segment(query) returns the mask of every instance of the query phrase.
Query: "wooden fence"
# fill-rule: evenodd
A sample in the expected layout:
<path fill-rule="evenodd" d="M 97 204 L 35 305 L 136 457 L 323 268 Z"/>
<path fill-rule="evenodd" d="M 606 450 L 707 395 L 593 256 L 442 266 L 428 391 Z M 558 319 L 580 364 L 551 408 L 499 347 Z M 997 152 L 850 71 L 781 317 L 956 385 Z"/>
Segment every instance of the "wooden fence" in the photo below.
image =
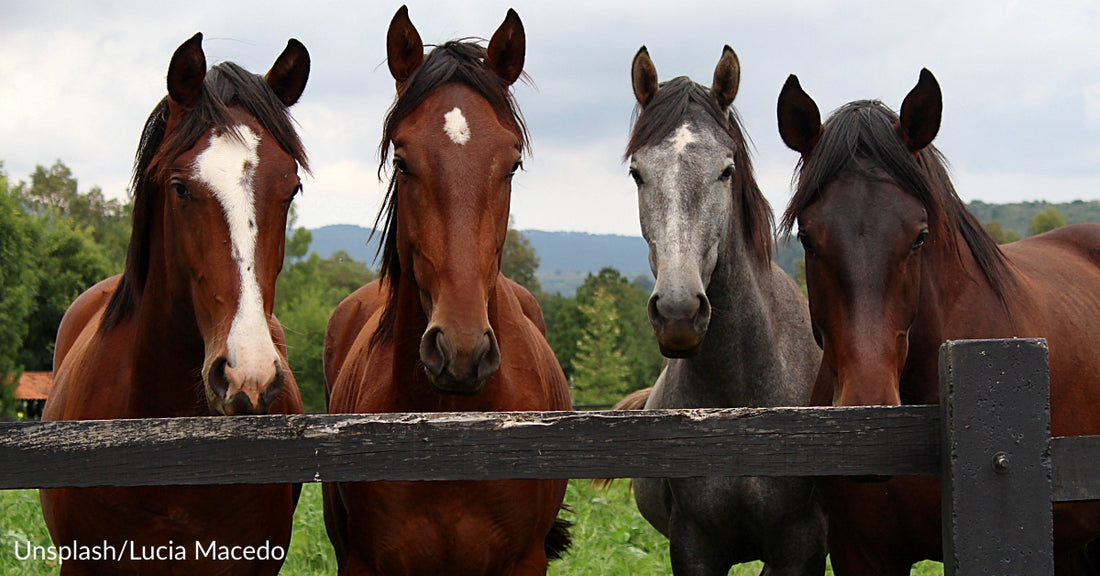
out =
<path fill-rule="evenodd" d="M 1050 438 L 1047 350 L 1043 340 L 1017 339 L 949 342 L 940 350 L 942 405 L 890 407 L 661 410 L 633 412 L 480 413 L 269 416 L 0 424 L 0 489 L 64 487 L 386 480 L 473 480 L 523 478 L 686 477 L 710 475 L 939 475 L 943 480 L 944 574 L 1053 574 L 1051 502 L 1100 499 L 1100 437 Z"/>

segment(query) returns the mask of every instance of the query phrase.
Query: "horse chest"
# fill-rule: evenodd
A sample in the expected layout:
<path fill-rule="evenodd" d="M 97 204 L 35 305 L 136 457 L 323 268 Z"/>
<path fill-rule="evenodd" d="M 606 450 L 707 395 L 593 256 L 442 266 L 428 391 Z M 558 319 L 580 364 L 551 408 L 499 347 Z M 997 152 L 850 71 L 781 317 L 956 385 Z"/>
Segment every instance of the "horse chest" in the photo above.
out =
<path fill-rule="evenodd" d="M 352 526 L 351 533 L 366 536 L 357 539 L 360 555 L 384 574 L 492 574 L 513 563 L 527 550 L 533 537 L 533 519 L 540 511 L 531 508 L 538 502 L 532 482 L 498 482 L 493 490 L 486 490 L 483 483 L 459 482 L 414 483 L 409 482 L 380 482 L 356 485 L 347 489 L 360 491 L 360 498 L 355 499 L 358 514 L 353 514 L 360 526 Z"/>

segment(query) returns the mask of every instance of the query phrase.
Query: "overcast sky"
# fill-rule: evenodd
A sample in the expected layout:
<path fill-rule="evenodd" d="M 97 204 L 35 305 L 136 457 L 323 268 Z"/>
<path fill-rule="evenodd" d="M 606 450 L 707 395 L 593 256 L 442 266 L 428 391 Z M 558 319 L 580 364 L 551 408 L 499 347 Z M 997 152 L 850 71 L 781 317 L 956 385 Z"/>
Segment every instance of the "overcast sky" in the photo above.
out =
<path fill-rule="evenodd" d="M 936 143 L 949 160 L 960 196 L 990 202 L 1100 200 L 1100 4 L 1094 0 L 885 2 L 881 1 L 621 1 L 435 0 L 409 3 L 410 16 L 426 44 L 467 36 L 489 37 L 512 6 L 523 19 L 528 38 L 526 68 L 536 86 L 517 84 L 516 96 L 529 124 L 534 152 L 513 184 L 512 210 L 517 228 L 640 235 L 634 186 L 621 159 L 634 103 L 628 68 L 639 46 L 647 45 L 662 81 L 684 74 L 708 86 L 724 43 L 736 50 L 743 70 L 736 104 L 754 144 L 758 180 L 777 212 L 785 208 L 797 155 L 784 147 L 776 131 L 775 100 L 787 75 L 794 72 L 825 114 L 853 99 L 878 98 L 896 110 L 925 66 L 937 76 L 944 94 L 943 124 Z M 385 63 L 385 29 L 401 2 L 377 1 L 336 2 L 192 0 L 158 8 L 157 2 L 69 2 L 0 0 L 0 160 L 11 181 L 25 180 L 35 167 L 62 160 L 78 178 L 82 190 L 99 185 L 109 197 L 123 197 L 142 124 L 166 90 L 165 75 L 173 49 L 200 30 L 208 64 L 230 59 L 257 73 L 265 73 L 291 36 L 301 40 L 311 53 L 313 68 L 305 94 L 293 110 L 314 169 L 297 204 L 300 225 L 372 224 L 382 194 L 376 171 L 382 118 L 393 97 L 394 85 Z"/>

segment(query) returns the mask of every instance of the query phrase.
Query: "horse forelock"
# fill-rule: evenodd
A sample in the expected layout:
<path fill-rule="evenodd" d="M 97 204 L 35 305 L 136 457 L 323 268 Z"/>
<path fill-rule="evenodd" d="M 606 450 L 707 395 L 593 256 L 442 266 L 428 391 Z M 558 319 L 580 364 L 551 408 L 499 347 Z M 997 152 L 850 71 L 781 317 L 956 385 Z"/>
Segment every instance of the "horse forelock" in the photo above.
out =
<path fill-rule="evenodd" d="M 228 135 L 242 144 L 247 143 L 248 137 L 241 131 L 229 108 L 238 106 L 248 112 L 305 171 L 309 171 L 308 159 L 288 107 L 281 102 L 262 76 L 251 73 L 232 62 L 222 62 L 208 71 L 197 101 L 179 115 L 171 132 L 168 131 L 170 108 L 168 96 L 162 99 L 147 118 L 135 156 L 131 188 L 134 200 L 131 237 L 124 271 L 119 286 L 108 305 L 101 328 L 110 328 L 131 314 L 146 283 L 150 260 L 149 237 L 156 196 L 164 193 L 164 184 L 174 159 L 193 147 L 203 135 L 212 130 Z"/>
<path fill-rule="evenodd" d="M 809 157 L 800 160 L 795 172 L 795 192 L 780 222 L 779 230 L 781 237 L 790 235 L 801 213 L 820 198 L 826 186 L 845 172 L 873 180 L 888 180 L 918 200 L 927 210 L 930 227 L 942 237 L 951 251 L 958 255 L 960 249 L 954 232 L 961 234 L 983 274 L 997 293 L 1002 296 L 1010 277 L 1006 259 L 997 245 L 959 198 L 951 182 L 943 155 L 933 146 L 929 145 L 914 156 L 903 144 L 896 130 L 898 115 L 880 101 L 863 100 L 852 102 L 836 110 L 824 124 L 822 132 Z"/>
<path fill-rule="evenodd" d="M 508 82 L 493 72 L 485 62 L 486 50 L 478 43 L 466 40 L 452 40 L 434 48 L 426 57 L 424 61 L 398 89 L 397 95 L 386 116 L 380 150 L 379 176 L 385 175 L 392 150 L 393 138 L 398 126 L 435 90 L 449 83 L 458 83 L 468 86 L 485 99 L 503 125 L 514 132 L 520 144 L 521 153 L 530 148 L 528 129 Z M 372 234 L 377 233 L 381 223 L 380 264 L 379 279 L 388 285 L 387 299 L 379 329 L 372 339 L 372 344 L 386 341 L 392 337 L 396 311 L 395 302 L 401 279 L 401 269 L 396 241 L 396 221 L 399 196 L 396 174 L 390 174 L 390 180 L 382 207 L 376 217 Z M 458 119 L 454 117 L 449 136 L 455 142 L 464 135 L 468 138 L 468 127 L 464 133 Z"/>
<path fill-rule="evenodd" d="M 700 110 L 716 122 L 733 143 L 732 150 L 735 169 L 734 201 L 739 198 L 743 221 L 738 224 L 744 240 L 759 263 L 765 266 L 771 261 L 774 223 L 772 210 L 756 181 L 748 146 L 750 142 L 735 107 L 723 109 L 712 95 L 710 90 L 686 77 L 678 77 L 663 83 L 645 107 L 636 107 L 633 124 L 624 159 L 628 159 L 641 148 L 660 145 L 671 140 L 676 140 L 678 132 L 693 116 L 693 109 Z M 688 145 L 682 137 L 678 143 Z"/>

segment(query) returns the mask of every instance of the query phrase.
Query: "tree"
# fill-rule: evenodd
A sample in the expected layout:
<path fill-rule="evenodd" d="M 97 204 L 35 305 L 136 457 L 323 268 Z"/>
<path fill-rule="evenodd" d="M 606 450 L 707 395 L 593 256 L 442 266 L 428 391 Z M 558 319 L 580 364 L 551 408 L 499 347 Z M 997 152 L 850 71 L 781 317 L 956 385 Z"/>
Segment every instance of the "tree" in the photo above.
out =
<path fill-rule="evenodd" d="M 619 390 L 629 392 L 652 385 L 660 371 L 662 360 L 646 311 L 649 293 L 639 282 L 629 282 L 615 269 L 608 267 L 594 275 L 590 274 L 572 299 L 556 294 L 547 296 L 540 302 L 546 322 L 548 340 L 568 378 L 575 381 L 580 377 L 576 362 L 582 352 L 581 341 L 598 329 L 611 330 L 615 339 L 614 348 L 622 353 L 627 369 L 620 388 L 602 395 L 607 402 L 620 399 Z M 611 321 L 606 318 L 594 320 L 595 316 L 584 311 L 598 310 L 606 304 L 596 304 L 597 299 L 609 300 L 614 311 Z M 591 326 L 594 321 L 603 324 L 615 324 L 614 330 L 607 326 L 600 328 Z"/>
<path fill-rule="evenodd" d="M 1003 227 L 1000 221 L 995 220 L 982 225 L 998 245 L 1014 242 L 1020 240 L 1020 236 L 1012 229 Z"/>
<path fill-rule="evenodd" d="M 1034 236 L 1066 225 L 1065 217 L 1055 208 L 1051 207 L 1041 211 L 1035 215 L 1031 221 L 1030 228 L 1031 235 Z"/>
<path fill-rule="evenodd" d="M 800 258 L 794 261 L 795 273 L 794 278 L 803 295 L 808 298 L 808 289 L 805 265 L 805 258 Z"/>
<path fill-rule="evenodd" d="M 68 219 L 40 220 L 33 223 L 37 258 L 32 268 L 37 278 L 37 289 L 31 309 L 24 320 L 28 332 L 19 356 L 26 369 L 34 371 L 48 371 L 52 369 L 54 344 L 61 320 L 72 301 L 94 284 L 116 272 L 113 264 L 88 231 L 76 228 Z"/>
<path fill-rule="evenodd" d="M 311 240 L 310 231 L 300 228 L 292 234 L 288 232 L 286 255 L 287 260 L 276 284 L 275 313 L 284 327 L 288 352 L 288 361 L 299 385 L 306 412 L 322 412 L 326 410 L 323 364 L 323 343 L 328 320 L 336 306 L 352 292 L 375 278 L 376 274 L 363 263 L 353 260 L 346 252 L 338 251 L 325 260 L 313 252 L 306 258 Z M 293 216 L 288 222 L 293 226 Z"/>
<path fill-rule="evenodd" d="M 38 165 L 29 182 L 20 182 L 13 191 L 28 213 L 37 216 L 39 220 L 51 223 L 60 220 L 67 220 L 72 228 L 86 234 L 99 246 L 110 263 L 110 274 L 121 272 L 124 266 L 129 239 L 132 204 L 106 199 L 98 186 L 84 193 L 78 191 L 78 182 L 68 167 L 58 160 L 48 169 Z"/>
<path fill-rule="evenodd" d="M 577 352 L 572 362 L 574 375 L 573 386 L 574 403 L 579 404 L 612 403 L 626 395 L 629 370 L 625 356 L 620 346 L 620 325 L 613 295 L 603 288 L 598 286 L 587 302 L 579 304 L 578 308 L 586 323 L 580 339 L 577 344 Z"/>
<path fill-rule="evenodd" d="M 536 275 L 540 260 L 529 239 L 524 235 L 510 226 L 507 233 L 503 249 L 501 269 L 503 274 L 526 288 L 537 297 L 542 296 L 542 290 Z"/>
<path fill-rule="evenodd" d="M 0 327 L 0 386 L 10 386 L 10 378 L 17 377 L 23 369 L 18 357 L 27 333 L 25 321 L 34 301 L 38 282 L 35 266 L 37 258 L 34 248 L 33 224 L 29 216 L 22 211 L 18 202 L 9 189 L 7 176 L 0 162 Z"/>

